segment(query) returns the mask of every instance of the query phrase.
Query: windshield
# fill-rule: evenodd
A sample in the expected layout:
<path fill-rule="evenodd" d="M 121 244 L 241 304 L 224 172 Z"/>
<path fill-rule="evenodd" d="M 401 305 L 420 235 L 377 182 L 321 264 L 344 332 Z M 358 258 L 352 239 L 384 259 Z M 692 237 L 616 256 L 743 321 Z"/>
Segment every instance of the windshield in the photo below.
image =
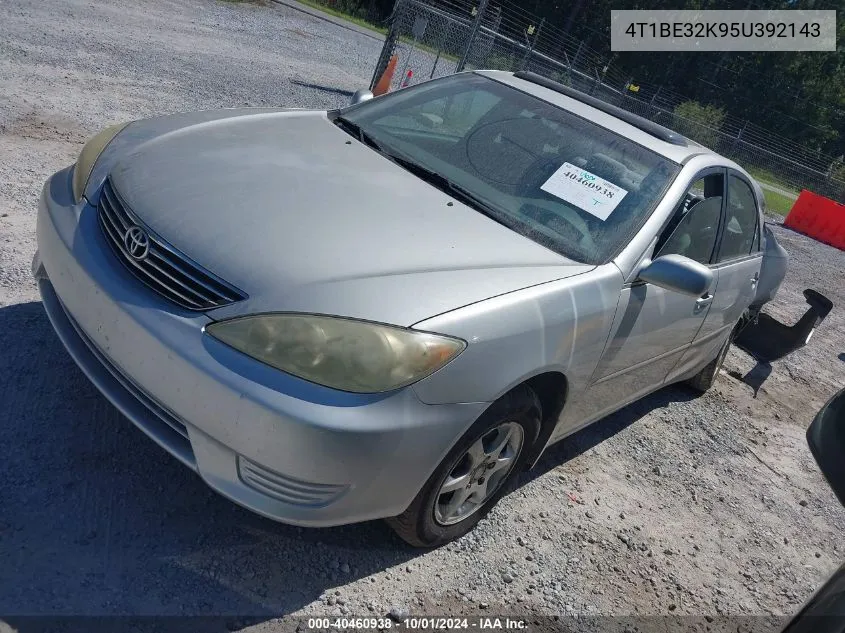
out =
<path fill-rule="evenodd" d="M 461 74 L 425 83 L 345 110 L 341 115 L 346 127 L 384 153 L 401 157 L 403 166 L 415 163 L 419 174 L 437 174 L 438 180 L 427 179 L 438 187 L 446 183 L 484 207 L 484 212 L 513 230 L 569 258 L 597 265 L 611 258 L 647 218 L 680 167 L 648 149 L 572 113 L 481 75 Z"/>

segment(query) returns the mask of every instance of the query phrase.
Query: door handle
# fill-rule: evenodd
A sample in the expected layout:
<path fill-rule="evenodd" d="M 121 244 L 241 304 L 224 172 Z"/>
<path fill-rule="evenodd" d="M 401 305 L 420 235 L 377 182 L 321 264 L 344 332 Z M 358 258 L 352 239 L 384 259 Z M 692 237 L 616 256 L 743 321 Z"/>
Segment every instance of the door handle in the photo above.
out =
<path fill-rule="evenodd" d="M 714 297 L 712 294 L 706 294 L 696 300 L 695 304 L 694 313 L 698 313 L 710 305 Z"/>
<path fill-rule="evenodd" d="M 757 284 L 759 280 L 759 272 L 754 274 L 750 281 L 751 281 L 751 283 L 752 287 L 756 287 Z"/>

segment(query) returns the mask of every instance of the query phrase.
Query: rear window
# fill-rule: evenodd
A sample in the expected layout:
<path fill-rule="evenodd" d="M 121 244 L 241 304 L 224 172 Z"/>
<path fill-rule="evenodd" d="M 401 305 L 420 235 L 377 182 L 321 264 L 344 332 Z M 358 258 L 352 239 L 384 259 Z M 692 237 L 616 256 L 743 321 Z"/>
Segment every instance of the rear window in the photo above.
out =
<path fill-rule="evenodd" d="M 485 203 L 497 220 L 519 233 L 571 259 L 592 264 L 603 263 L 615 254 L 649 215 L 672 179 L 678 174 L 679 166 L 645 147 L 563 109 L 481 75 L 463 74 L 428 82 L 349 109 L 344 114 L 387 149 L 392 148 L 466 189 Z"/>

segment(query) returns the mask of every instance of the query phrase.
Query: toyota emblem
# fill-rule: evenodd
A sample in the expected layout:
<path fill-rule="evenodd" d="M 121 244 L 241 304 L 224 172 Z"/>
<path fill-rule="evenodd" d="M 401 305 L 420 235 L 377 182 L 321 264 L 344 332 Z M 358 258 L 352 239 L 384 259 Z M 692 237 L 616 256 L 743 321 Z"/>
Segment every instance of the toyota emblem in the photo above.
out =
<path fill-rule="evenodd" d="M 140 227 L 136 225 L 128 228 L 124 235 L 123 242 L 130 257 L 136 261 L 142 261 L 149 255 L 150 242 L 148 234 Z"/>

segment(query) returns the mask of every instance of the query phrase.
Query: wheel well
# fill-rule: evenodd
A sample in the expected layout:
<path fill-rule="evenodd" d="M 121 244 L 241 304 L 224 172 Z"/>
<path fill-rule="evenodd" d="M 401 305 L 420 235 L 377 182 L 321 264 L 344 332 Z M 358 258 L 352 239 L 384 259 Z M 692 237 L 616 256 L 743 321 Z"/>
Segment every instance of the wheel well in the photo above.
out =
<path fill-rule="evenodd" d="M 568 382 L 565 376 L 559 372 L 547 372 L 533 377 L 522 383 L 530 387 L 535 393 L 540 401 L 542 409 L 542 416 L 540 434 L 531 448 L 531 453 L 527 463 L 532 467 L 546 445 L 557 423 L 567 397 Z"/>

